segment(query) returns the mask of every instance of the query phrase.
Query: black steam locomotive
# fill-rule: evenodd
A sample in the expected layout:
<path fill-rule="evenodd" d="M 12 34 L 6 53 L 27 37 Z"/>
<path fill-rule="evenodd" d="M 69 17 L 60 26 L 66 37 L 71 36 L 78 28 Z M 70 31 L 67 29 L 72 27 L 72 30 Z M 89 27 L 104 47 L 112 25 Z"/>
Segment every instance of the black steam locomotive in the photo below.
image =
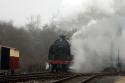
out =
<path fill-rule="evenodd" d="M 59 36 L 61 37 L 57 39 L 54 43 L 54 44 L 51 45 L 49 49 L 49 53 L 48 58 L 49 62 L 47 63 L 49 63 L 49 67 L 52 72 L 56 72 L 61 71 L 62 73 L 62 71 L 66 72 L 68 70 L 69 66 L 71 63 L 72 57 L 70 51 L 70 45 L 66 39 L 64 35 L 61 35 L 63 36 Z"/>

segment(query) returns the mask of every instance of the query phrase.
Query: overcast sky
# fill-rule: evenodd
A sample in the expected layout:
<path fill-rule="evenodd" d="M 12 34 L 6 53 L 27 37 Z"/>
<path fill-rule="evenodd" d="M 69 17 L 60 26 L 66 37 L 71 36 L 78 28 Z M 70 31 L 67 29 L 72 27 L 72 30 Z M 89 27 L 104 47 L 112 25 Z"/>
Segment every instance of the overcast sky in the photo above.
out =
<path fill-rule="evenodd" d="M 0 0 L 0 20 L 13 20 L 16 25 L 21 25 L 25 24 L 26 20 L 26 18 L 27 18 L 33 15 L 40 15 L 42 19 L 43 23 L 48 22 L 49 20 L 52 16 L 53 15 L 57 12 L 62 2 L 62 0 Z"/>

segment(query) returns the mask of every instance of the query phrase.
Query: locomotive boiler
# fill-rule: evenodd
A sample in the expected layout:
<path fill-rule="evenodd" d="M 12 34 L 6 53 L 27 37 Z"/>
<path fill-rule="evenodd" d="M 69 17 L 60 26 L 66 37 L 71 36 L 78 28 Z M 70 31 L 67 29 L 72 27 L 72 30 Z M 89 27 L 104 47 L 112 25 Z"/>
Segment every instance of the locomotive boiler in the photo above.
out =
<path fill-rule="evenodd" d="M 72 57 L 70 51 L 70 45 L 68 41 L 67 41 L 65 36 L 63 35 L 62 35 L 50 46 L 49 51 L 48 59 L 49 61 L 48 64 L 49 62 L 49 67 L 52 72 L 56 72 L 61 71 L 62 73 L 62 71 L 66 72 L 69 68 L 70 63 L 71 65 Z"/>

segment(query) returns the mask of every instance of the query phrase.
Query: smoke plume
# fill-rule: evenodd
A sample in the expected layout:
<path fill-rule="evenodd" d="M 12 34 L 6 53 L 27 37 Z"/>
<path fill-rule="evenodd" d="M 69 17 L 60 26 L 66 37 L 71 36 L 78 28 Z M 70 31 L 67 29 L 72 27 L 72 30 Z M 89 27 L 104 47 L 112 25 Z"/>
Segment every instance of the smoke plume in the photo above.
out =
<path fill-rule="evenodd" d="M 125 46 L 125 1 L 123 0 L 63 0 L 63 2 L 58 14 L 54 21 L 57 26 L 56 27 L 63 30 L 70 31 L 74 29 L 78 30 L 73 34 L 73 35 L 71 38 L 71 49 L 72 53 L 74 56 L 72 68 L 77 72 L 95 72 L 102 71 L 104 68 L 109 67 L 110 67 L 112 63 L 114 67 L 116 67 L 118 54 L 118 49 L 119 51 L 120 60 L 122 64 L 122 66 L 124 66 L 125 60 L 125 50 L 124 52 Z"/>

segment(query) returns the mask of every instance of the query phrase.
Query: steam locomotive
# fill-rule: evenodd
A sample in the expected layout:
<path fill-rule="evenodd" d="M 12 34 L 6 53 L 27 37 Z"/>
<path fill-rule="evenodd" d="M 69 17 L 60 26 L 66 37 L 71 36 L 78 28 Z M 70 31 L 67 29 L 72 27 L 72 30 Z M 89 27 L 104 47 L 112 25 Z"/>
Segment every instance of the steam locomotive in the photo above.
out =
<path fill-rule="evenodd" d="M 67 72 L 69 68 L 69 64 L 70 65 L 72 61 L 72 57 L 70 51 L 70 45 L 68 41 L 67 41 L 65 36 L 63 35 L 61 35 L 51 46 L 50 45 L 48 58 L 49 62 L 48 60 L 49 65 L 49 69 L 53 72 L 59 72 L 59 71 L 63 72 Z"/>

